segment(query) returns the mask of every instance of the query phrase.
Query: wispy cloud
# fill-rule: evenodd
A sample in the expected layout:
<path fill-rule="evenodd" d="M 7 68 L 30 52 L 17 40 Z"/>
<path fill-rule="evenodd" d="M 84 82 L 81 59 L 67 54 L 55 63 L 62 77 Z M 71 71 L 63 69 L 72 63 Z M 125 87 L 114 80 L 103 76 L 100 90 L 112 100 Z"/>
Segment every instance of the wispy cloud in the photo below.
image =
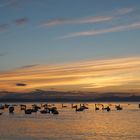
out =
<path fill-rule="evenodd" d="M 109 28 L 101 29 L 97 30 L 93 30 L 81 32 L 77 32 L 71 33 L 67 35 L 60 37 L 58 38 L 60 39 L 69 38 L 83 36 L 93 36 L 107 33 L 116 32 L 126 31 L 129 30 L 140 29 L 140 22 L 137 22 L 129 24 L 118 26 L 117 26 Z"/>
<path fill-rule="evenodd" d="M 27 84 L 23 83 L 16 83 L 16 86 L 22 86 L 20 87 L 24 86 L 27 86 Z"/>
<path fill-rule="evenodd" d="M 15 23 L 20 26 L 23 25 L 24 25 L 30 20 L 26 17 L 25 17 L 15 20 Z"/>
<path fill-rule="evenodd" d="M 108 22 L 116 18 L 116 16 L 129 14 L 130 13 L 134 11 L 134 8 L 130 7 L 126 7 L 124 8 L 118 9 L 114 11 L 113 10 L 111 14 L 110 12 L 110 17 L 109 15 L 107 16 L 96 16 L 90 17 L 74 18 L 61 18 L 51 19 L 40 24 L 41 27 L 51 26 L 55 26 L 69 24 L 86 24 L 91 23 L 104 22 Z"/>
<path fill-rule="evenodd" d="M 29 20 L 27 17 L 23 17 L 23 18 L 16 19 L 14 22 L 17 26 L 21 26 L 26 24 L 30 21 Z M 9 25 L 10 27 L 11 23 L 6 24 L 8 23 L 2 23 L 4 24 L 0 24 L 0 32 L 7 31 L 5 30 L 9 29 Z"/>
<path fill-rule="evenodd" d="M 26 91 L 33 90 L 38 88 L 45 89 L 49 89 L 54 88 L 57 90 L 70 90 L 97 91 L 101 92 L 108 91 L 122 91 L 127 92 L 132 90 L 130 89 L 135 89 L 138 93 L 140 90 L 139 88 L 140 84 L 132 84 L 135 83 L 140 83 L 140 57 L 131 57 L 129 58 L 111 59 L 107 60 L 103 60 L 89 61 L 73 63 L 60 65 L 46 65 L 48 66 L 43 65 L 39 65 L 31 67 L 16 69 L 15 71 L 7 72 L 0 73 L 0 90 L 22 91 Z M 26 83 L 28 86 L 17 87 L 14 83 Z"/>
<path fill-rule="evenodd" d="M 116 14 L 123 15 L 128 14 L 134 11 L 134 8 L 131 7 L 127 8 L 129 7 L 125 8 L 122 8 L 117 10 L 116 13 Z"/>
<path fill-rule="evenodd" d="M 111 16 L 97 16 L 93 17 L 89 17 L 77 18 L 73 19 L 61 18 L 49 20 L 45 22 L 40 25 L 41 27 L 48 26 L 54 26 L 66 24 L 83 24 L 92 23 L 103 22 L 112 20 L 113 17 Z"/>
<path fill-rule="evenodd" d="M 31 65 L 26 65 L 22 67 L 21 68 L 21 69 L 26 68 L 31 68 L 37 66 L 38 66 L 38 64 L 35 64 Z"/>

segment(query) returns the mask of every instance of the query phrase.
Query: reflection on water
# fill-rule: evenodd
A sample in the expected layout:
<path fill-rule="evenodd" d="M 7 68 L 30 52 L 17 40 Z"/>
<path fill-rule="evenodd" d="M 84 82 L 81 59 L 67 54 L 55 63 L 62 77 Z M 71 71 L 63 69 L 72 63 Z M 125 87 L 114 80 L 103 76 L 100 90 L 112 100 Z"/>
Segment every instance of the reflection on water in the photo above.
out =
<path fill-rule="evenodd" d="M 59 111 L 59 115 L 47 114 L 40 114 L 40 112 L 34 113 L 30 115 L 24 114 L 24 112 L 20 110 L 19 106 L 15 107 L 15 114 L 9 114 L 7 109 L 5 109 L 3 115 L 0 115 L 0 140 L 26 140 L 24 139 L 31 140 L 35 140 L 39 139 L 44 140 L 99 140 L 140 140 L 140 120 L 139 118 L 140 114 L 140 110 L 137 103 L 130 103 L 130 105 L 127 103 L 121 103 L 123 110 L 117 111 L 114 106 L 116 104 L 112 102 L 111 111 L 109 112 L 103 110 L 95 111 L 95 106 L 91 103 L 88 104 L 89 109 L 85 110 L 81 112 L 77 112 L 71 108 L 71 104 L 65 103 L 64 105 L 68 106 L 63 108 L 61 104 L 55 104 Z M 29 108 L 32 104 L 28 104 Z"/>

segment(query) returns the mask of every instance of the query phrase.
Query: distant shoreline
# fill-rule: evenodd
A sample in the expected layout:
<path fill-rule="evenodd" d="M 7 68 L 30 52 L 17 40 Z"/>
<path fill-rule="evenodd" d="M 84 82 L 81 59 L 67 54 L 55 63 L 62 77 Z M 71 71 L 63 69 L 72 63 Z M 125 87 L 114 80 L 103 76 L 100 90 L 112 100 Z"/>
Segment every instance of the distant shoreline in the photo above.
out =
<path fill-rule="evenodd" d="M 136 103 L 140 102 L 140 101 L 66 101 L 68 102 L 64 101 L 56 101 L 58 102 L 54 101 L 0 101 L 0 105 L 2 103 L 111 103 L 109 102 L 118 103 L 124 103 L 122 102 L 126 103 L 130 103 L 131 102 Z"/>
<path fill-rule="evenodd" d="M 93 93 L 81 93 L 65 92 L 51 91 L 47 91 L 37 90 L 32 92 L 26 93 L 2 92 L 1 90 L 0 94 L 1 94 L 0 98 L 0 102 L 140 102 L 140 95 L 135 95 L 131 93 L 126 94 L 116 93 L 105 93 L 101 94 Z"/>
<path fill-rule="evenodd" d="M 140 102 L 140 97 L 134 100 L 130 99 L 124 99 L 116 100 L 118 99 L 114 100 L 110 100 L 104 99 L 105 100 L 101 99 L 97 99 L 93 100 L 89 99 L 84 100 L 80 99 L 82 100 L 78 99 L 73 99 L 75 100 L 69 99 L 65 100 L 59 99 L 60 100 L 56 99 L 50 99 L 52 100 L 43 99 L 39 99 L 41 100 L 37 99 L 39 100 L 35 99 L 34 100 L 32 99 L 21 99 L 23 100 L 19 99 L 0 99 L 0 103 L 1 102 L 7 103 L 6 102 L 8 103 L 9 102 L 15 103 L 14 102 L 18 103 L 21 102 L 54 102 L 58 103 L 56 102 L 61 103 L 68 103 L 72 102 L 70 103 L 75 102 Z"/>

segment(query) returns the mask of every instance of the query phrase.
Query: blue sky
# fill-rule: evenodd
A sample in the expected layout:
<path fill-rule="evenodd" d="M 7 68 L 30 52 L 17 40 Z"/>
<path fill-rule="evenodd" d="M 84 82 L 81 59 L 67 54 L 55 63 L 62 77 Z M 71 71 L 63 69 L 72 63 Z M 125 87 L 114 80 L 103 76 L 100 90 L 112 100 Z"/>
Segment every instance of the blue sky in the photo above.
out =
<path fill-rule="evenodd" d="M 140 1 L 138 0 L 0 0 L 0 71 L 5 71 L 15 69 L 23 66 L 40 64 L 41 65 L 56 64 L 76 62 L 89 60 L 108 59 L 128 57 L 136 57 L 140 56 Z"/>

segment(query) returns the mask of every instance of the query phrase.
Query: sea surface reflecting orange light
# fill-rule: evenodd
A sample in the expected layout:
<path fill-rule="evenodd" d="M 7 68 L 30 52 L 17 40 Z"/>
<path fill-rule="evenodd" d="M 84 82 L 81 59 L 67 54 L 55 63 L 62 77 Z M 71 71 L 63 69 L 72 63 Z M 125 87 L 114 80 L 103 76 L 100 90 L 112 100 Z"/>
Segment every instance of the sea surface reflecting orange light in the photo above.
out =
<path fill-rule="evenodd" d="M 21 111 L 19 106 L 15 107 L 15 114 L 9 114 L 7 109 L 4 110 L 4 114 L 0 118 L 0 125 L 1 123 L 0 132 L 0 139 L 10 139 L 14 140 L 25 139 L 33 140 L 31 139 L 56 140 L 71 140 L 73 137 L 73 140 L 89 140 L 93 139 L 100 140 L 109 140 L 107 139 L 116 140 L 139 140 L 140 133 L 139 135 L 140 128 L 139 126 L 140 122 L 139 118 L 140 112 L 137 103 L 129 103 L 131 104 L 121 102 L 121 106 L 122 106 L 124 110 L 118 111 L 114 108 L 116 103 L 110 103 L 111 112 L 101 110 L 95 111 L 95 104 L 89 102 L 88 105 L 89 109 L 85 110 L 82 112 L 77 112 L 71 108 L 71 104 L 67 103 L 63 104 L 67 106 L 66 108 L 62 108 L 62 104 L 55 103 L 55 105 L 58 109 L 60 114 L 59 115 L 47 114 L 40 114 L 40 112 L 30 114 L 30 115 L 25 114 L 24 111 Z M 100 103 L 107 107 L 108 104 L 109 103 Z M 29 103 L 30 104 L 26 104 L 29 108 L 33 105 Z M 74 104 L 80 105 L 78 102 Z"/>

